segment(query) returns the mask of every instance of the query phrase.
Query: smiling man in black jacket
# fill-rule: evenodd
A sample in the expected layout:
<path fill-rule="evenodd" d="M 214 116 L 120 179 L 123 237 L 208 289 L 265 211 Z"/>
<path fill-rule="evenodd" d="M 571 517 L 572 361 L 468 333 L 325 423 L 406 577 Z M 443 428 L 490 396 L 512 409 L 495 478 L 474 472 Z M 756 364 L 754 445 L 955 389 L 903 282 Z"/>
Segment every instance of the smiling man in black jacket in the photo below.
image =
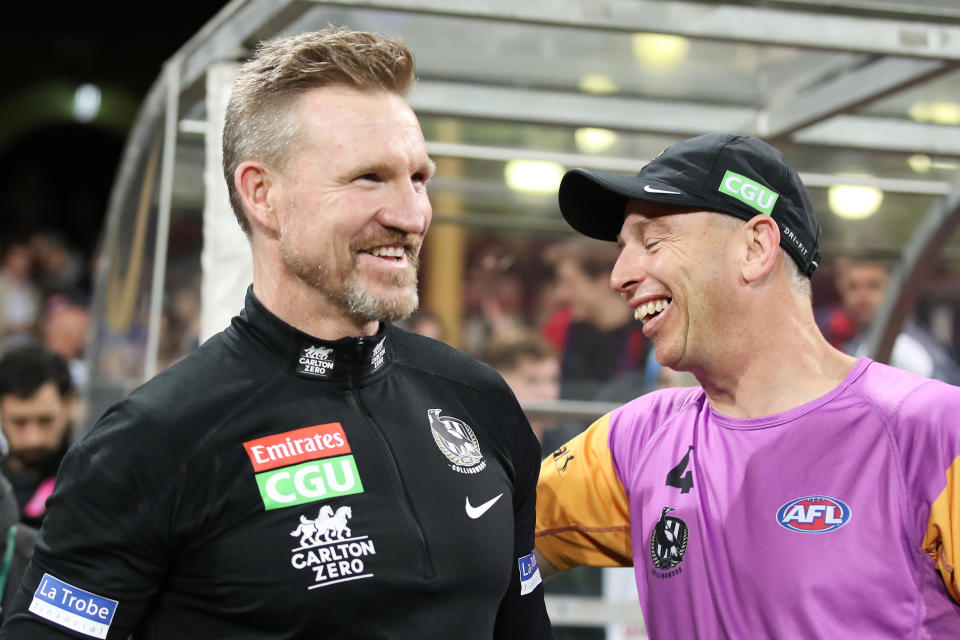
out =
<path fill-rule="evenodd" d="M 412 56 L 401 43 L 374 34 L 333 29 L 265 43 L 238 74 L 229 105 L 224 136 L 224 169 L 235 213 L 253 245 L 254 279 L 243 311 L 224 332 L 111 408 L 65 459 L 32 563 L 1 638 L 164 638 L 539 639 L 551 636 L 532 550 L 539 447 L 513 395 L 494 371 L 442 344 L 392 326 L 416 308 L 417 259 L 432 215 L 426 187 L 434 170 L 417 119 L 403 97 L 414 80 Z"/>

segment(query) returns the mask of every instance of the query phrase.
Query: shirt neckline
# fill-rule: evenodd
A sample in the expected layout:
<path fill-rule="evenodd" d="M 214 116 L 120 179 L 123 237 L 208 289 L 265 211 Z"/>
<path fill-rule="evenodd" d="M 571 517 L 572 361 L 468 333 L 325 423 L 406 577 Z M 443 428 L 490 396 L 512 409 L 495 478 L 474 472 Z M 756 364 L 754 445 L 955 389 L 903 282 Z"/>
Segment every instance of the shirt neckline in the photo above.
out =
<path fill-rule="evenodd" d="M 299 330 L 285 322 L 266 308 L 256 297 L 251 286 L 247 291 L 244 308 L 240 315 L 234 318 L 232 325 L 236 331 L 248 334 L 269 358 L 280 361 L 281 367 L 292 374 L 302 378 L 323 381 L 354 382 L 366 379 L 387 369 L 393 357 L 388 338 L 389 328 L 387 323 L 381 322 L 377 334 L 370 336 L 345 337 L 337 340 L 322 340 Z"/>
<path fill-rule="evenodd" d="M 867 357 L 860 357 L 838 386 L 821 396 L 792 409 L 783 412 L 752 418 L 736 418 L 721 413 L 713 409 L 708 400 L 705 402 L 708 415 L 714 421 L 727 428 L 747 430 L 775 427 L 788 423 L 830 402 L 842 393 L 861 376 L 872 361 Z"/>

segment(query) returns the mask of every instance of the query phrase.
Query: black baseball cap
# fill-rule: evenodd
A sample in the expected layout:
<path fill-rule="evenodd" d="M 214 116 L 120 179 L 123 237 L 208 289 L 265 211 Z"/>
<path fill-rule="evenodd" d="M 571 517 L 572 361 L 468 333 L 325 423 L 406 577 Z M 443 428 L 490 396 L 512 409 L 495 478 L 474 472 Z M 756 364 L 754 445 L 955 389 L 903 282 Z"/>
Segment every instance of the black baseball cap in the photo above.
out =
<path fill-rule="evenodd" d="M 805 275 L 811 276 L 818 266 L 820 230 L 808 195 L 797 173 L 780 151 L 755 137 L 726 134 L 709 134 L 687 139 L 670 146 L 633 176 L 578 168 L 567 171 L 559 187 L 559 205 L 564 218 L 574 229 L 587 236 L 615 242 L 623 223 L 625 205 L 631 199 L 683 208 L 724 213 L 748 220 L 761 213 L 769 215 L 778 223 L 781 234 L 780 244 L 795 261 Z"/>

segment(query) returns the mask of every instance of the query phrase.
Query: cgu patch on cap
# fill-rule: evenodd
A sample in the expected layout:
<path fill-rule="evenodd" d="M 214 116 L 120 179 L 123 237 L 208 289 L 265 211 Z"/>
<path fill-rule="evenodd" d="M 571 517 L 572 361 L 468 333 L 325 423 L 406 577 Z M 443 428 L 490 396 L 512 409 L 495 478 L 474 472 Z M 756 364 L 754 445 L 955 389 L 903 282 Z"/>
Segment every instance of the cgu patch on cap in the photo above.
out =
<path fill-rule="evenodd" d="M 789 530 L 806 533 L 822 533 L 836 530 L 845 525 L 851 518 L 851 508 L 840 500 L 826 496 L 817 495 L 795 499 L 781 506 L 777 513 L 777 520 L 780 525 Z"/>
<path fill-rule="evenodd" d="M 778 198 L 779 194 L 741 174 L 729 170 L 725 174 L 717 191 L 731 196 L 762 213 L 770 216 Z"/>

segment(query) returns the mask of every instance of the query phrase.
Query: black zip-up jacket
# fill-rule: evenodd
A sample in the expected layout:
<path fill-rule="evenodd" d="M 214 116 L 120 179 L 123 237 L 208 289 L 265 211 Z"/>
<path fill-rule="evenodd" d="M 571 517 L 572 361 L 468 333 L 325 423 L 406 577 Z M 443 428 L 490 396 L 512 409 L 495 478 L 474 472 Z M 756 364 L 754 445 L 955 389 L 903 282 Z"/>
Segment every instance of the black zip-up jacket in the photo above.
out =
<path fill-rule="evenodd" d="M 295 330 L 267 311 L 250 292 L 243 313 L 224 331 L 110 409 L 64 459 L 32 561 L 0 637 L 37 639 L 71 637 L 136 638 L 323 639 L 536 639 L 552 637 L 538 575 L 531 567 L 539 448 L 518 403 L 495 371 L 443 344 L 387 325 L 376 336 L 325 342 Z"/>

